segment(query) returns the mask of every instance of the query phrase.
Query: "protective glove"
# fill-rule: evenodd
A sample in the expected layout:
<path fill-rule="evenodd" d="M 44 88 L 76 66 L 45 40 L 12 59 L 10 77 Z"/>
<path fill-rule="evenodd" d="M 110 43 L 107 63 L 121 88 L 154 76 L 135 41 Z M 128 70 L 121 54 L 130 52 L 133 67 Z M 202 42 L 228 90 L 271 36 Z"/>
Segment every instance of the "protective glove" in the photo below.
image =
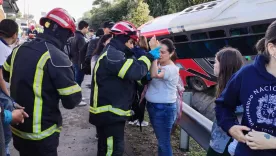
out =
<path fill-rule="evenodd" d="M 155 60 L 160 58 L 160 50 L 161 46 L 159 46 L 149 52 L 154 58 Z"/>

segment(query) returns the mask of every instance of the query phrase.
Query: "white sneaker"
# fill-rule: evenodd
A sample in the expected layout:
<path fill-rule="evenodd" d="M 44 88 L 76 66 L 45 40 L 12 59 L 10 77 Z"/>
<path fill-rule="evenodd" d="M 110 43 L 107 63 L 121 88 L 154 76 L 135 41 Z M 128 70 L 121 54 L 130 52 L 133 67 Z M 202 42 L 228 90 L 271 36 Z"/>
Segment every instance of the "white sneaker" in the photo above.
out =
<path fill-rule="evenodd" d="M 148 126 L 150 124 L 148 122 L 144 121 L 142 121 L 141 126 L 144 127 Z M 140 123 L 138 122 L 135 124 L 138 126 L 140 126 Z"/>
<path fill-rule="evenodd" d="M 130 125 L 134 125 L 138 123 L 138 120 L 134 120 L 136 121 L 129 121 L 128 124 Z"/>
<path fill-rule="evenodd" d="M 79 103 L 79 106 L 86 106 L 88 104 L 86 102 L 82 101 Z"/>
<path fill-rule="evenodd" d="M 86 100 L 86 98 L 82 97 L 82 101 Z"/>

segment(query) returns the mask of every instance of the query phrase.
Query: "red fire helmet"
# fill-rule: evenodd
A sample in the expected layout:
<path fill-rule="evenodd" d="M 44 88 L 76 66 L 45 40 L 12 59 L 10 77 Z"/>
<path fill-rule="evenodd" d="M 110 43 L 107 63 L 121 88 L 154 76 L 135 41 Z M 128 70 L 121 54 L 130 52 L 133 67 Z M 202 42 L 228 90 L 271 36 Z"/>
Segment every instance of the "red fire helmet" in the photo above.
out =
<path fill-rule="evenodd" d="M 55 22 L 61 26 L 61 27 L 66 29 L 70 29 L 72 32 L 73 34 L 76 30 L 75 21 L 73 17 L 69 15 L 69 13 L 65 10 L 61 8 L 56 8 L 52 10 L 45 16 L 47 17 L 42 17 L 40 20 L 40 25 L 45 26 L 45 22 L 49 19 Z"/>

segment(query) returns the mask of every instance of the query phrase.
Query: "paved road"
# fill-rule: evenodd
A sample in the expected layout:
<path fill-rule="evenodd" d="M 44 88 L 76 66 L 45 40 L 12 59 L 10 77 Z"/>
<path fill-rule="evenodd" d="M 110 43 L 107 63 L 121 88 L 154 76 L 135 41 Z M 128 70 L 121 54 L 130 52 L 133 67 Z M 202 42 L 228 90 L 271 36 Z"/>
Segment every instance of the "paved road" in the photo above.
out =
<path fill-rule="evenodd" d="M 97 150 L 97 140 L 94 138 L 96 133 L 95 127 L 88 123 L 89 107 L 89 105 L 86 106 L 78 107 L 72 110 L 67 110 L 60 106 L 63 118 L 63 127 L 62 131 L 60 135 L 60 144 L 58 150 L 59 156 L 96 156 Z M 85 87 L 90 81 L 90 76 L 86 76 L 83 85 L 83 97 L 87 99 L 85 101 L 88 103 L 89 101 L 90 94 L 90 90 Z M 12 148 L 11 152 L 11 156 L 18 156 L 18 152 L 14 149 Z"/>

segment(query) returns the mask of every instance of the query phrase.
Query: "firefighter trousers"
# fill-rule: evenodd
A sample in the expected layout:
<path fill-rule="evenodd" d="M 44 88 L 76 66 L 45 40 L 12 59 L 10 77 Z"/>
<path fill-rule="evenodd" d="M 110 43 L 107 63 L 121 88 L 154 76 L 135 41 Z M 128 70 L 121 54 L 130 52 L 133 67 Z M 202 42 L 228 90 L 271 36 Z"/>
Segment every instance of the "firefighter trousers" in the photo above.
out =
<path fill-rule="evenodd" d="M 35 141 L 27 140 L 20 138 L 14 135 L 13 138 L 14 142 L 14 146 L 19 152 L 20 156 L 58 156 L 57 149 L 57 148 L 59 144 L 59 133 L 54 133 L 54 134 L 44 139 L 39 141 Z"/>
<path fill-rule="evenodd" d="M 112 125 L 97 126 L 96 127 L 98 135 L 98 151 L 97 156 L 123 156 L 124 150 L 124 134 L 125 122 L 117 122 L 119 123 L 110 124 Z"/>

